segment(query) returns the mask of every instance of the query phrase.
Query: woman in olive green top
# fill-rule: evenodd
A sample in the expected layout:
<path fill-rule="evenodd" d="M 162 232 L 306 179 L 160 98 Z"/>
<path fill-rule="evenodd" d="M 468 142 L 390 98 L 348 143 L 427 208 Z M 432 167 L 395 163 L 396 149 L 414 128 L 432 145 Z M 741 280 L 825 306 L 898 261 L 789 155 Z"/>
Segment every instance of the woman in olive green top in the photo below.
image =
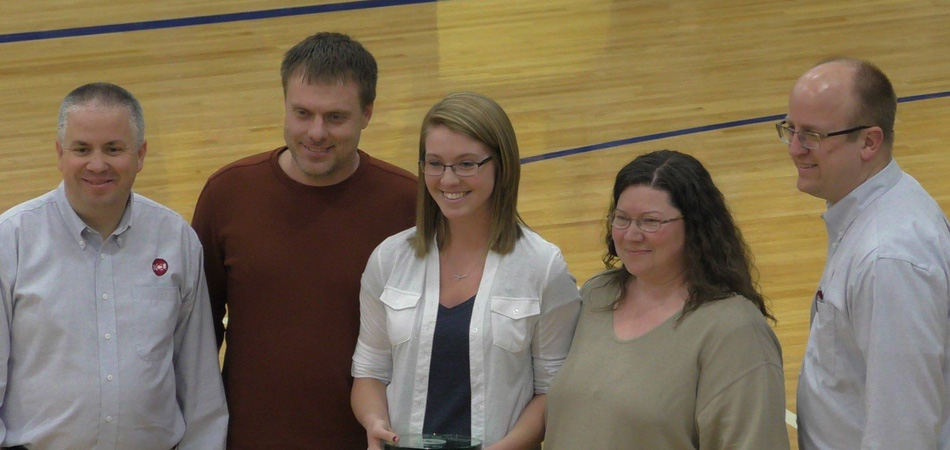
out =
<path fill-rule="evenodd" d="M 609 269 L 588 281 L 582 289 L 583 309 L 569 356 L 552 383 L 548 396 L 545 450 L 606 449 L 674 450 L 679 449 L 717 449 L 780 450 L 790 448 L 785 423 L 784 380 L 779 342 L 765 320 L 772 318 L 752 276 L 751 255 L 707 170 L 692 156 L 666 150 L 639 156 L 617 174 L 607 226 L 605 263 Z"/>

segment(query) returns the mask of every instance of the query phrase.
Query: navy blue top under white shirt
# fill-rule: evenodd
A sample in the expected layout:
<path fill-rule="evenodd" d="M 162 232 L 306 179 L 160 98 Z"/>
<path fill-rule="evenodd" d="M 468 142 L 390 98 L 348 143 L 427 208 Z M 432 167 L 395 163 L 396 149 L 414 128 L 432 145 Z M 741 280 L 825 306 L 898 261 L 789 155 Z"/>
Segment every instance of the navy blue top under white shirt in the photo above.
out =
<path fill-rule="evenodd" d="M 438 313 L 434 334 L 423 433 L 454 434 L 466 436 L 471 435 L 471 395 L 469 341 L 468 330 L 471 320 L 475 296 L 474 295 L 466 301 L 451 308 L 439 305 Z"/>

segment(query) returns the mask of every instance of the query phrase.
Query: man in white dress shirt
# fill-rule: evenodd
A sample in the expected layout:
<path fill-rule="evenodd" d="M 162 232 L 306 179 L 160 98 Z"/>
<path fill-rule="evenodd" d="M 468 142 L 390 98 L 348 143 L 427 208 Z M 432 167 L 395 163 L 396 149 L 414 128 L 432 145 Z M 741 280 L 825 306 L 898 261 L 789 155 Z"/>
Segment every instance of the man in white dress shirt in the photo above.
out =
<path fill-rule="evenodd" d="M 61 104 L 56 149 L 63 181 L 56 190 L 21 204 L 0 215 L 0 296 L 3 305 L 0 320 L 0 447 L 16 449 L 209 450 L 224 449 L 228 417 L 219 369 L 199 241 L 189 225 L 176 213 L 131 191 L 136 174 L 142 169 L 146 152 L 142 106 L 126 89 L 107 83 L 93 83 L 76 88 Z"/>
<path fill-rule="evenodd" d="M 872 63 L 850 59 L 836 59 L 817 65 L 800 77 L 790 93 L 788 116 L 776 126 L 797 169 L 799 190 L 827 201 L 828 209 L 824 215 L 829 241 L 826 265 L 813 301 L 811 327 L 798 387 L 799 446 L 802 450 L 895 449 L 950 449 L 950 281 L 950 227 L 939 206 L 914 178 L 902 171 L 892 156 L 897 98 L 887 77 Z"/>

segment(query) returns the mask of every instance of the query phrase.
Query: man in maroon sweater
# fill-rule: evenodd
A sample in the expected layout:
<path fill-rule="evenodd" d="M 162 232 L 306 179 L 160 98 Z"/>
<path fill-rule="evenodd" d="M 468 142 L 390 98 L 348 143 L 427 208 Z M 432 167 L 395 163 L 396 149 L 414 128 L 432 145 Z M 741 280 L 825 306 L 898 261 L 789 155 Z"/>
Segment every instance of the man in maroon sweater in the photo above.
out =
<path fill-rule="evenodd" d="M 359 331 L 359 295 L 361 274 L 372 250 L 388 236 L 414 225 L 416 181 L 411 173 L 373 158 L 357 148 L 362 129 L 369 123 L 373 109 L 378 68 L 372 55 L 356 41 L 338 33 L 319 33 L 304 40 L 286 53 L 281 68 L 285 102 L 284 147 L 238 160 L 212 175 L 200 195 L 192 223 L 204 246 L 206 271 L 219 346 L 227 339 L 223 374 L 230 414 L 228 449 L 365 449 L 365 432 L 353 416 L 349 405 L 351 359 Z M 227 306 L 227 327 L 222 323 Z"/>

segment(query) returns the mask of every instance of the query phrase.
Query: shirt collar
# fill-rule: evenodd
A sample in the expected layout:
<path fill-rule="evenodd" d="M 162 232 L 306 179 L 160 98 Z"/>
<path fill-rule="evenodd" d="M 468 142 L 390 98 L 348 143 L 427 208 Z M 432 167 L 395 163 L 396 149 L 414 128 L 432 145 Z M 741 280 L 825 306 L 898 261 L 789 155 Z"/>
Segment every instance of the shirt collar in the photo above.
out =
<path fill-rule="evenodd" d="M 128 203 L 118 224 L 113 234 L 118 237 L 116 241 L 120 248 L 124 244 L 124 240 L 122 236 L 125 233 L 132 227 L 132 217 L 133 209 L 135 206 L 135 196 L 134 192 L 130 192 Z"/>
<path fill-rule="evenodd" d="M 55 201 L 58 211 L 63 219 L 70 234 L 81 248 L 85 248 L 86 240 L 83 236 L 83 232 L 95 233 L 78 215 L 71 206 L 66 195 L 64 182 L 61 182 L 55 192 Z M 131 219 L 134 202 L 135 193 L 130 193 L 129 200 L 118 225 L 113 233 L 117 237 L 116 242 L 121 248 L 125 240 L 119 237 L 132 227 Z"/>
<path fill-rule="evenodd" d="M 825 222 L 830 242 L 837 242 L 845 232 L 856 217 L 882 195 L 896 185 L 903 173 L 896 161 L 892 159 L 885 168 L 860 185 L 835 204 L 830 205 L 828 209 L 822 216 Z"/>

